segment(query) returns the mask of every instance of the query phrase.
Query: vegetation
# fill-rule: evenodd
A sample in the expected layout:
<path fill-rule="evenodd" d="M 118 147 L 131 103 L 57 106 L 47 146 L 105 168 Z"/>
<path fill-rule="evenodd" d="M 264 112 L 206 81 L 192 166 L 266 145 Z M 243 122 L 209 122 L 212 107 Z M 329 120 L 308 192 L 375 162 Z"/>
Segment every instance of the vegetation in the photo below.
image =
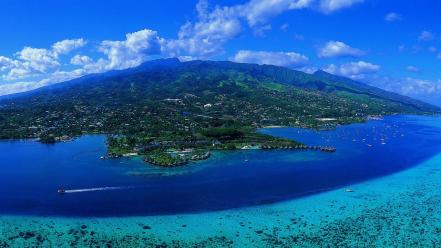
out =
<path fill-rule="evenodd" d="M 54 136 L 49 134 L 43 134 L 39 137 L 39 141 L 42 143 L 48 144 L 52 144 L 56 143 L 56 140 Z"/>
<path fill-rule="evenodd" d="M 187 164 L 187 160 L 178 156 L 172 156 L 171 154 L 163 152 L 152 152 L 154 153 L 147 154 L 145 157 L 145 161 L 152 164 L 165 167 L 173 167 Z"/>
<path fill-rule="evenodd" d="M 299 143 L 255 133 L 257 128 L 270 125 L 296 126 L 315 128 L 328 128 L 336 125 L 364 121 L 367 116 L 400 113 L 426 114 L 440 111 L 437 107 L 320 71 L 312 75 L 280 67 L 224 62 L 200 61 L 180 62 L 176 58 L 148 62 L 136 68 L 93 75 L 43 88 L 35 91 L 3 98 L 0 102 L 0 139 L 23 138 L 39 138 L 41 142 L 50 143 L 85 134 L 108 134 L 108 152 L 111 157 L 135 153 L 144 155 L 164 164 L 176 164 L 174 153 L 187 149 L 202 153 L 215 149 L 237 149 L 249 146 L 294 147 Z"/>

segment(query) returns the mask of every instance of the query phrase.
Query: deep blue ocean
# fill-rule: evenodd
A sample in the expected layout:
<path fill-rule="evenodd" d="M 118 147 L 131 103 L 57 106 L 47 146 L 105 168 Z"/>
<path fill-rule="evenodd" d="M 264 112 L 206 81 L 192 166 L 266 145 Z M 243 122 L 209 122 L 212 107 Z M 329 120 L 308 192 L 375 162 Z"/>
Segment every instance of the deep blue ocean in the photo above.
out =
<path fill-rule="evenodd" d="M 356 183 L 388 175 L 411 167 L 433 156 L 441 151 L 441 117 L 415 116 L 389 116 L 382 120 L 374 120 L 367 123 L 342 126 L 330 131 L 319 131 L 295 128 L 275 128 L 259 130 L 263 133 L 295 139 L 309 145 L 323 145 L 337 147 L 337 153 L 326 153 L 315 151 L 261 151 L 253 150 L 217 153 L 207 161 L 196 163 L 186 167 L 170 169 L 158 168 L 144 164 L 139 158 L 127 158 L 108 160 L 99 159 L 105 152 L 105 136 L 84 136 L 69 142 L 47 145 L 32 141 L 0 141 L 0 214 L 8 214 L 49 216 L 118 216 L 172 214 L 206 211 L 235 208 L 265 204 L 296 198 L 338 188 L 346 188 Z M 71 190 L 78 190 L 64 195 L 57 194 L 57 190 L 62 187 Z"/>

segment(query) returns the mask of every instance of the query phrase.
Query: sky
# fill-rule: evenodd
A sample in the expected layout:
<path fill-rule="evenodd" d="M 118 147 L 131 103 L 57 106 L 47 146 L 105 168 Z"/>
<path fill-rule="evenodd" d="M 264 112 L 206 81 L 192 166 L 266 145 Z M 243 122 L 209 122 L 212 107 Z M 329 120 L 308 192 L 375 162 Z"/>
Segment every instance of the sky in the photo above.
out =
<path fill-rule="evenodd" d="M 437 0 L 266 0 L 191 0 L 181 1 L 169 0 L 153 1 L 123 0 L 92 1 L 80 0 L 1 0 L 0 8 L 0 95 L 22 92 L 89 74 L 134 67 L 146 61 L 160 58 L 177 57 L 182 61 L 198 59 L 209 60 L 228 60 L 237 62 L 280 65 L 309 73 L 319 70 L 346 77 L 378 87 L 420 99 L 441 106 L 441 17 L 441 3 Z"/>

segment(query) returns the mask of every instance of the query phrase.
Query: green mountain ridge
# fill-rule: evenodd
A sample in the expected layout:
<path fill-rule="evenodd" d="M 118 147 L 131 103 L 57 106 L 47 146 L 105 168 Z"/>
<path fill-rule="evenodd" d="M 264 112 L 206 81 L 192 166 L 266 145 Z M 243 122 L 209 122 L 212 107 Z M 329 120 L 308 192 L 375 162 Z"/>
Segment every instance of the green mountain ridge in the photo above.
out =
<path fill-rule="evenodd" d="M 176 59 L 162 59 L 147 62 L 135 68 L 92 75 L 13 96 L 0 100 L 0 139 L 19 138 L 39 138 L 43 141 L 51 141 L 87 133 L 100 133 L 132 138 L 132 144 L 124 144 L 131 148 L 156 141 L 204 141 L 216 139 L 205 135 L 206 131 L 216 128 L 239 130 L 244 134 L 255 134 L 254 130 L 258 127 L 269 125 L 298 126 L 318 128 L 326 126 L 363 121 L 368 115 L 382 115 L 402 113 L 425 114 L 440 112 L 439 108 L 429 104 L 321 71 L 311 74 L 276 66 L 234 63 L 225 61 L 197 61 L 181 62 Z"/>

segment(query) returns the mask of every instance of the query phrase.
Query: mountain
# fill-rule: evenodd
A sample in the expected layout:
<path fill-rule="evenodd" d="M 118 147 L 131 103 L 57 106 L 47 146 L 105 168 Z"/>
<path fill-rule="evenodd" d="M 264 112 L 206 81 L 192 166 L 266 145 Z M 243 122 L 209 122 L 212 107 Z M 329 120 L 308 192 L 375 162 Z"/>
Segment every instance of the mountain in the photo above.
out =
<path fill-rule="evenodd" d="M 161 59 L 147 62 L 135 68 L 90 75 L 74 80 L 45 87 L 32 91 L 7 97 L 0 100 L 0 138 L 25 138 L 73 136 L 85 133 L 102 133 L 129 136 L 133 136 L 137 139 L 198 139 L 205 130 L 212 128 L 230 128 L 247 127 L 252 128 L 267 125 L 285 125 L 311 127 L 316 127 L 362 121 L 367 115 L 380 115 L 400 113 L 426 114 L 441 111 L 437 107 L 406 97 L 321 71 L 317 72 L 313 75 L 277 66 L 235 63 L 223 61 L 197 61 L 181 62 L 177 59 Z"/>

